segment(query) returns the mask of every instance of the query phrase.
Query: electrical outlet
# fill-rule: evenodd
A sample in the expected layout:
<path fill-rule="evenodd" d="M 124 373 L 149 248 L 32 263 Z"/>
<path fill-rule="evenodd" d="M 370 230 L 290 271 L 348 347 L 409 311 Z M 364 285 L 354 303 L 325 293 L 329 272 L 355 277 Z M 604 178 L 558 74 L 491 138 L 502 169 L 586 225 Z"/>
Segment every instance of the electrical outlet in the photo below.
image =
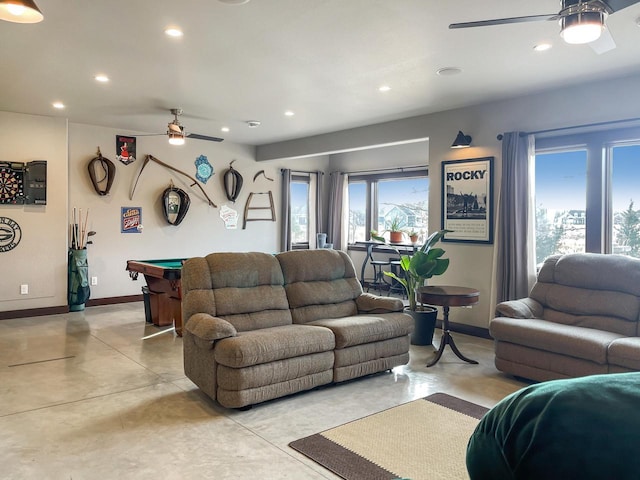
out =
<path fill-rule="evenodd" d="M 27 295 L 29 292 L 29 288 L 28 284 L 22 284 L 20 287 L 20 294 L 23 295 Z"/>
<path fill-rule="evenodd" d="M 91 279 L 91 286 L 95 286 L 98 285 L 98 277 L 96 276 L 92 276 Z"/>

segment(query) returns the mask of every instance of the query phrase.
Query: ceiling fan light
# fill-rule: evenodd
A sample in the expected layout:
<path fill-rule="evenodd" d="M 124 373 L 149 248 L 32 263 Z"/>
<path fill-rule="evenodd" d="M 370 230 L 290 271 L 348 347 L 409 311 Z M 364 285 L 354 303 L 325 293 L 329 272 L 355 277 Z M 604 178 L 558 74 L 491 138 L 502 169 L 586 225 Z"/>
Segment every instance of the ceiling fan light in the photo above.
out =
<path fill-rule="evenodd" d="M 168 132 L 169 142 L 172 145 L 184 145 L 185 141 L 185 138 L 183 133 L 171 132 L 172 131 Z"/>
<path fill-rule="evenodd" d="M 561 35 L 565 42 L 571 44 L 584 44 L 592 42 L 598 39 L 601 35 L 605 27 L 604 21 L 605 17 L 603 12 L 582 12 L 567 16 L 561 19 Z"/>
<path fill-rule="evenodd" d="M 42 13 L 33 0 L 0 0 L 0 19 L 3 20 L 16 23 L 36 23 L 41 22 L 44 18 Z"/>

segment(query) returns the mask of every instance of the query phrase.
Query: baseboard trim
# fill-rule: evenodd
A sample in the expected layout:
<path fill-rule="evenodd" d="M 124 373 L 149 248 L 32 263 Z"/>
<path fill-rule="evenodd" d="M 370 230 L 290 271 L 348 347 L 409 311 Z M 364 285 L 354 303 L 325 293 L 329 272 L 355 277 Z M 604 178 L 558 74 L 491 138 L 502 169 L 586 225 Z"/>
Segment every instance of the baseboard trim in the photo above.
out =
<path fill-rule="evenodd" d="M 143 297 L 142 293 L 137 295 L 133 295 L 113 297 L 108 297 L 96 299 L 89 299 L 86 304 L 87 307 L 107 305 L 136 302 L 143 301 Z"/>
<path fill-rule="evenodd" d="M 49 307 L 9 311 L 0 312 L 0 320 L 60 314 L 68 313 L 70 309 L 66 306 Z M 86 303 L 86 307 L 109 305 L 142 301 L 144 296 L 142 294 L 125 296 L 98 298 L 100 299 L 91 299 Z M 492 339 L 487 328 L 477 327 L 459 323 L 449 322 L 450 330 L 459 333 L 487 339 Z M 437 320 L 437 327 L 442 329 L 442 320 Z"/>
<path fill-rule="evenodd" d="M 4 320 L 31 317 L 51 315 L 68 313 L 70 308 L 66 305 L 62 306 L 46 307 L 41 308 L 27 309 L 8 311 L 0 311 L 0 320 Z M 86 304 L 87 307 L 107 305 L 135 302 L 143 300 L 143 295 L 134 295 L 93 299 L 88 300 Z"/>

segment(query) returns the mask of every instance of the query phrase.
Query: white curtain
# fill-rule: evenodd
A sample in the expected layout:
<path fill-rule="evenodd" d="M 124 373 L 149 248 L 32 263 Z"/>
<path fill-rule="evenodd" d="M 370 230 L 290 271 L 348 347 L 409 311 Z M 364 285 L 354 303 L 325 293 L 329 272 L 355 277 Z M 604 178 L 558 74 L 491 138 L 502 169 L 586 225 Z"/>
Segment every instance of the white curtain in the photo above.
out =
<path fill-rule="evenodd" d="M 534 173 L 535 148 L 534 137 L 524 135 L 519 132 L 504 133 L 502 149 L 502 175 L 498 206 L 498 237 L 496 271 L 497 275 L 496 302 L 526 297 L 535 279 L 535 242 Z"/>
<path fill-rule="evenodd" d="M 348 223 L 349 215 L 348 192 L 348 174 L 341 172 L 332 172 L 330 175 L 330 186 L 328 212 L 327 241 L 334 244 L 334 249 L 347 250 L 348 238 Z"/>

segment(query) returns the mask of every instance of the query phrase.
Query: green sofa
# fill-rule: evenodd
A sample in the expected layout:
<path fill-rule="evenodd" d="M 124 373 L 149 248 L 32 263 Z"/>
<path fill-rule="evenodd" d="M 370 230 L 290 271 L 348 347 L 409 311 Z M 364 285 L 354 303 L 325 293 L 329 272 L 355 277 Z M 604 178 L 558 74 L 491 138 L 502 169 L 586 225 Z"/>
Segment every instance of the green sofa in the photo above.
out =
<path fill-rule="evenodd" d="M 205 257 L 191 258 L 184 263 L 182 272 L 184 368 L 187 376 L 210 397 L 225 407 L 240 408 L 320 386 L 391 369 L 409 362 L 409 336 L 413 329 L 413 318 L 403 312 L 403 302 L 397 299 L 364 294 L 350 257 L 342 251 L 322 249 L 293 251 L 272 255 L 257 252 L 241 253 L 213 253 Z"/>

